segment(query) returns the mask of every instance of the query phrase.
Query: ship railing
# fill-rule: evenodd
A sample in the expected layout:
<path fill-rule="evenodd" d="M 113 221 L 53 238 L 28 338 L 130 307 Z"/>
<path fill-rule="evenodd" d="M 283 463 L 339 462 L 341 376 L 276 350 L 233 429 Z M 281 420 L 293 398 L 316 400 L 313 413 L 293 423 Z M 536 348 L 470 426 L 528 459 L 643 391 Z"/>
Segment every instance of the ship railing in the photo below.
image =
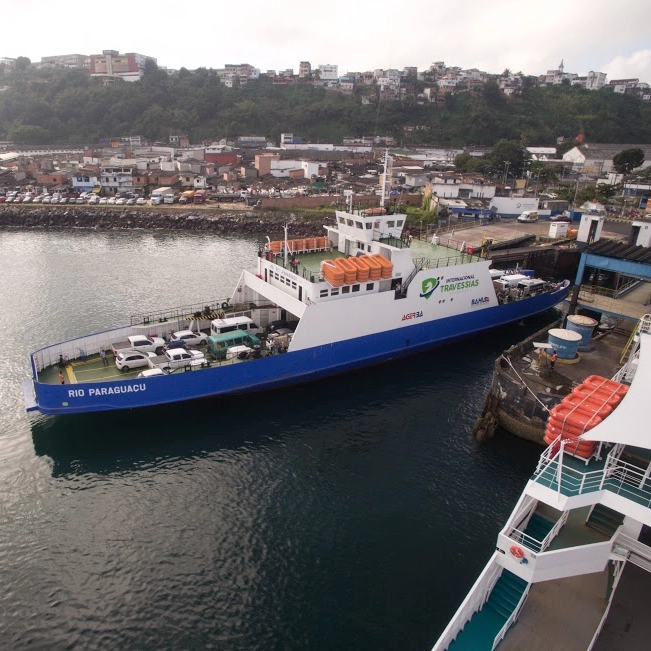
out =
<path fill-rule="evenodd" d="M 429 268 L 425 266 L 430 262 L 425 260 L 425 258 L 419 258 L 413 260 L 414 264 L 414 269 L 409 275 L 403 282 L 401 291 L 402 295 L 405 295 L 407 289 L 410 284 L 417 274 L 423 269 Z"/>
<path fill-rule="evenodd" d="M 470 590 L 434 646 L 432 651 L 442 651 L 448 648 L 449 646 L 463 630 L 465 626 L 472 618 L 475 613 L 481 610 L 489 598 L 491 593 L 501 574 L 502 568 L 497 561 L 497 552 L 495 552 Z"/>
<path fill-rule="evenodd" d="M 602 485 L 605 489 L 628 498 L 647 508 L 651 508 L 651 480 L 649 477 L 649 467 L 645 468 L 641 468 L 617 458 L 612 465 L 608 465 L 604 468 Z"/>
<path fill-rule="evenodd" d="M 614 299 L 616 300 L 624 295 L 634 286 L 640 281 L 632 280 L 617 289 L 602 287 L 597 285 L 583 284 L 580 286 L 579 295 L 581 299 L 587 301 L 594 300 L 595 296 Z"/>
<path fill-rule="evenodd" d="M 441 267 L 454 266 L 480 260 L 482 259 L 478 256 L 463 252 L 462 251 L 459 255 L 429 260 L 427 266 L 423 268 L 433 269 Z"/>
<path fill-rule="evenodd" d="M 651 572 L 651 547 L 623 533 L 621 527 L 613 538 L 613 542 L 612 549 L 613 553 L 624 557 L 634 564 L 644 569 L 648 572 Z"/>
<path fill-rule="evenodd" d="M 530 584 L 528 584 L 523 593 L 514 611 L 497 634 L 494 639 L 492 647 L 492 651 L 494 651 L 504 638 L 511 627 L 518 618 L 528 596 L 530 588 Z"/>
<path fill-rule="evenodd" d="M 215 318 L 220 314 L 227 313 L 231 316 L 237 316 L 231 312 L 260 308 L 263 309 L 273 307 L 273 303 L 266 301 L 255 303 L 238 304 L 232 303 L 230 298 L 198 303 L 177 307 L 167 308 L 163 310 L 134 315 L 129 318 L 132 325 L 163 323 L 168 321 L 204 318 L 204 319 Z"/>
<path fill-rule="evenodd" d="M 511 528 L 505 535 L 516 543 L 520 544 L 532 551 L 536 553 L 544 552 L 549 546 L 553 540 L 558 534 L 567 521 L 569 515 L 569 511 L 565 511 L 561 517 L 555 522 L 552 528 L 542 540 L 533 537 L 525 533 L 524 531 L 517 528 Z M 528 525 L 529 517 L 526 521 Z M 529 516 L 533 515 L 534 510 Z"/>
<path fill-rule="evenodd" d="M 565 496 L 575 496 L 602 490 L 607 490 L 630 499 L 647 508 L 651 508 L 651 466 L 643 468 L 621 460 L 618 455 L 616 449 L 609 454 L 603 469 L 584 472 L 562 463 L 562 456 L 558 447 L 560 435 L 545 451 L 541 456 L 533 478 L 537 482 L 556 490 L 561 490 Z"/>

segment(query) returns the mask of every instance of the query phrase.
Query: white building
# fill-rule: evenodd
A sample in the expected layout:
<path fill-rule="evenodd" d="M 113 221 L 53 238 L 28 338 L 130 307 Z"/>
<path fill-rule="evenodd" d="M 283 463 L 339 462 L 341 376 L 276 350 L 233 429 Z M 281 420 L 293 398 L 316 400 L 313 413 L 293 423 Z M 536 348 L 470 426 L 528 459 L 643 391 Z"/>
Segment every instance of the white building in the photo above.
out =
<path fill-rule="evenodd" d="M 597 90 L 605 86 L 607 77 L 606 73 L 590 71 L 587 75 L 586 89 L 591 90 Z"/>
<path fill-rule="evenodd" d="M 456 177 L 444 177 L 434 176 L 427 185 L 428 193 L 431 186 L 431 193 L 436 195 L 441 198 L 464 199 L 492 199 L 495 195 L 496 189 L 495 185 L 483 183 L 483 184 L 473 180 L 466 180 Z"/>
<path fill-rule="evenodd" d="M 48 67 L 77 68 L 90 69 L 90 58 L 88 55 L 78 54 L 69 54 L 67 55 L 60 55 L 41 57 L 41 67 Z"/>
<path fill-rule="evenodd" d="M 325 80 L 329 81 L 338 80 L 338 65 L 326 64 L 319 64 L 318 68 L 319 72 L 319 77 L 321 80 Z"/>
<path fill-rule="evenodd" d="M 92 173 L 82 170 L 74 173 L 71 177 L 71 183 L 73 191 L 84 192 L 90 191 L 96 186 L 100 185 L 100 178 L 96 173 Z"/>
<path fill-rule="evenodd" d="M 639 148 L 644 152 L 645 158 L 644 162 L 640 169 L 651 166 L 651 145 L 619 144 L 603 144 L 596 143 L 592 144 L 586 144 L 575 147 L 564 154 L 562 158 L 564 162 L 572 163 L 573 169 L 589 174 L 599 174 L 608 173 L 613 171 L 613 160 L 614 156 L 626 149 Z"/>
<path fill-rule="evenodd" d="M 301 61 L 299 65 L 299 72 L 298 74 L 299 78 L 309 78 L 311 75 L 311 66 L 310 62 L 306 61 Z"/>
<path fill-rule="evenodd" d="M 129 165 L 111 165 L 102 166 L 100 172 L 100 181 L 104 190 L 111 193 L 133 190 L 133 180 L 132 173 L 135 166 Z"/>

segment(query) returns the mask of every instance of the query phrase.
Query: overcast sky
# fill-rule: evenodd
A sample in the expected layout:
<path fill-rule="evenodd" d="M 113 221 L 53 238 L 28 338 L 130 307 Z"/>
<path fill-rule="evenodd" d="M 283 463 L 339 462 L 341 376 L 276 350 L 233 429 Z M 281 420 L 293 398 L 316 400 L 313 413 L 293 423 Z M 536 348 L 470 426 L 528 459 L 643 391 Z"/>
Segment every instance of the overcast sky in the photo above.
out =
<path fill-rule="evenodd" d="M 0 44 L 1 57 L 27 56 L 36 63 L 43 56 L 75 53 L 96 55 L 106 48 L 155 56 L 161 66 L 172 68 L 222 67 L 227 63 L 249 63 L 263 71 L 293 68 L 296 74 L 301 59 L 313 64 L 339 64 L 339 73 L 410 66 L 425 70 L 434 61 L 497 73 L 507 68 L 539 76 L 564 60 L 565 71 L 583 74 L 591 70 L 606 72 L 609 79 L 636 77 L 651 84 L 651 44 L 650 31 L 651 3 L 647 0 L 547 0 L 534 3 L 523 0 L 465 0 L 459 3 L 442 0 L 332 0 L 312 3 L 305 0 L 245 0 L 241 3 L 215 0 L 136 2 L 116 2 L 111 5 L 37 0 L 0 0 L 3 32 Z"/>

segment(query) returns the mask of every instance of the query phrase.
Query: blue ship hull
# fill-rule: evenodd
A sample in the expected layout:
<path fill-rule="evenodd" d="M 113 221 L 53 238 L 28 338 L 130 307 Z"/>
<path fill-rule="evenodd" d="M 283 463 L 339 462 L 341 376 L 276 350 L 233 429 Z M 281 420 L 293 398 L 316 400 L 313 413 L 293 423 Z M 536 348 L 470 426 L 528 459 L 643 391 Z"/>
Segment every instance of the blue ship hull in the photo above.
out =
<path fill-rule="evenodd" d="M 310 381 L 403 357 L 539 313 L 559 303 L 568 295 L 568 284 L 555 292 L 456 316 L 410 325 L 384 332 L 225 366 L 220 366 L 189 372 L 178 372 L 166 376 L 66 385 L 47 384 L 34 380 L 35 407 L 42 413 L 51 415 L 85 413 L 152 406 L 214 396 L 221 396 L 273 389 L 293 384 Z"/>

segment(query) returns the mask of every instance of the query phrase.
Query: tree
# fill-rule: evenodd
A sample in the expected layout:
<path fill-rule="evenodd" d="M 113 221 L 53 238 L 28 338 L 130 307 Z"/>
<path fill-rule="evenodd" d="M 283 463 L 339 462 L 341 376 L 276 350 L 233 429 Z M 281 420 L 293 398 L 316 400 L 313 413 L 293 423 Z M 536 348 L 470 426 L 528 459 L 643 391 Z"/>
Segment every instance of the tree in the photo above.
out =
<path fill-rule="evenodd" d="M 600 198 L 606 201 L 618 194 L 621 194 L 622 188 L 622 184 L 598 184 L 596 189 L 598 194 Z"/>
<path fill-rule="evenodd" d="M 16 60 L 15 65 L 16 70 L 21 72 L 26 70 L 31 64 L 31 60 L 28 58 L 23 56 L 19 56 Z"/>
<path fill-rule="evenodd" d="M 517 141 L 502 139 L 497 142 L 488 157 L 492 160 L 492 165 L 495 171 L 500 174 L 504 171 L 505 175 L 510 175 L 517 178 L 522 172 L 524 161 L 529 158 L 529 154 Z"/>
<path fill-rule="evenodd" d="M 645 158 L 643 150 L 639 148 L 630 148 L 622 151 L 613 157 L 613 166 L 618 173 L 627 174 L 632 170 L 642 166 L 644 162 Z"/>
<path fill-rule="evenodd" d="M 18 144 L 46 144 L 50 142 L 51 138 L 49 131 L 40 126 L 30 125 L 24 125 L 15 128 L 9 132 L 9 139 Z"/>

